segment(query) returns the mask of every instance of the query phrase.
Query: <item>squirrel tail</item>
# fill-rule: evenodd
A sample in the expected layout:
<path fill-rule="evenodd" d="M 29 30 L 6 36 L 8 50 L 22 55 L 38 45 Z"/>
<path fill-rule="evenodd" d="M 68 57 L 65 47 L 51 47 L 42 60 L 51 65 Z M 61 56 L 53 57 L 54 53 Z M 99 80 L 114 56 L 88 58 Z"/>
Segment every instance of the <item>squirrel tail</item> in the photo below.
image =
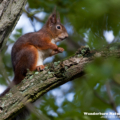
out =
<path fill-rule="evenodd" d="M 0 93 L 0 97 L 2 97 L 12 88 L 8 87 L 1 95 Z"/>

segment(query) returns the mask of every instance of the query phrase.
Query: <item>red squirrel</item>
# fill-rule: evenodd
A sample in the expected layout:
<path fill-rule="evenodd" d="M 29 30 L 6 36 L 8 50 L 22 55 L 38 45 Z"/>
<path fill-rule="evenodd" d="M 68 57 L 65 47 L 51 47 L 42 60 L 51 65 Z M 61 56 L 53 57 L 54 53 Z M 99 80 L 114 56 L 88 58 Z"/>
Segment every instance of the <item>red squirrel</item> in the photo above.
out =
<path fill-rule="evenodd" d="M 43 64 L 44 59 L 50 56 L 52 56 L 58 53 L 61 53 L 65 50 L 62 48 L 57 46 L 56 43 L 63 40 L 68 37 L 68 34 L 65 27 L 61 24 L 59 14 L 57 19 L 56 11 L 54 11 L 49 17 L 46 23 L 42 28 L 42 29 L 36 32 L 28 33 L 22 36 L 17 40 L 13 46 L 11 56 L 14 73 L 14 75 L 15 75 L 12 83 L 15 84 L 15 85 L 20 83 L 25 77 L 28 69 L 31 71 L 38 70 L 36 71 L 44 70 L 45 66 Z M 2 96 L 6 94 L 10 89 L 10 87 L 9 87 L 0 95 Z"/>

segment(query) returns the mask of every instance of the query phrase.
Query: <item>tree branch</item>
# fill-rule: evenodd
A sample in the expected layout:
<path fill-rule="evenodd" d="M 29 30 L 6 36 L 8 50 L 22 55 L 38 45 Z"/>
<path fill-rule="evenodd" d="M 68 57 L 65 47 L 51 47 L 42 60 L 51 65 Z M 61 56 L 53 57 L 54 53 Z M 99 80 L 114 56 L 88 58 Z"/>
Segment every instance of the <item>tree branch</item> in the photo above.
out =
<path fill-rule="evenodd" d="M 3 0 L 1 1 L 0 2 L 0 51 L 2 50 L 6 43 L 9 36 L 14 28 L 16 24 L 19 19 L 22 12 L 22 10 L 25 5 L 27 0 Z"/>
<path fill-rule="evenodd" d="M 6 120 L 12 118 L 24 108 L 26 104 L 30 103 L 28 102 L 33 102 L 50 90 L 67 82 L 76 78 L 83 76 L 85 73 L 84 74 L 84 69 L 85 65 L 86 65 L 93 61 L 94 58 L 100 56 L 105 58 L 111 56 L 116 55 L 116 57 L 120 58 L 120 50 L 110 51 L 108 52 L 104 51 L 98 52 L 90 52 L 88 48 L 84 47 L 86 48 L 79 49 L 76 53 L 76 54 L 69 58 L 65 60 L 52 63 L 48 65 L 48 68 L 41 72 L 28 72 L 28 73 L 25 79 L 18 85 L 17 86 L 18 91 L 16 91 L 16 86 L 13 87 L 8 94 L 7 94 L 2 98 L 0 100 L 0 110 L 1 108 L 0 118 Z M 21 95 L 21 96 L 19 95 L 20 93 Z"/>

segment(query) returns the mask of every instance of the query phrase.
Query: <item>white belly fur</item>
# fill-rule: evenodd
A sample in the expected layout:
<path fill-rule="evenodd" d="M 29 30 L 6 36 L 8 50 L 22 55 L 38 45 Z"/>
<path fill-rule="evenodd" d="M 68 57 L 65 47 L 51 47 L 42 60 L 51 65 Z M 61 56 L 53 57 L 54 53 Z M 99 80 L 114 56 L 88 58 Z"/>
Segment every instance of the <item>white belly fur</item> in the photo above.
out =
<path fill-rule="evenodd" d="M 37 66 L 42 65 L 43 65 L 43 63 L 44 59 L 45 59 L 50 56 L 50 54 L 52 51 L 52 49 L 48 49 L 46 50 L 38 50 L 38 55 L 39 55 L 37 63 Z M 53 40 L 52 38 L 51 42 L 54 44 L 56 43 L 54 38 Z"/>
<path fill-rule="evenodd" d="M 46 50 L 38 50 L 38 52 L 39 58 L 38 56 L 37 66 L 42 65 L 43 65 L 43 63 L 44 59 L 45 59 L 51 55 L 49 54 L 53 51 L 50 49 Z"/>

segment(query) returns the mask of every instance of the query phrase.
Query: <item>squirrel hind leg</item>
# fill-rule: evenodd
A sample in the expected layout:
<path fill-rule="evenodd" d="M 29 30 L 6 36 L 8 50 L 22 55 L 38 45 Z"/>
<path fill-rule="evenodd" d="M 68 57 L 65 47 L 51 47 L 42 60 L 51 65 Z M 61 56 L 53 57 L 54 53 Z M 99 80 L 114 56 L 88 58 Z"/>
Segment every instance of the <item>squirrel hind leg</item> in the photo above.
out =
<path fill-rule="evenodd" d="M 30 71 L 34 71 L 36 68 L 37 61 L 38 57 L 37 49 L 33 46 L 29 45 L 27 45 L 25 49 L 24 47 L 19 53 L 20 57 L 17 56 L 17 59 L 15 59 L 16 61 L 15 60 L 16 65 L 14 66 L 15 70 L 14 69 L 15 74 L 14 81 L 13 79 L 14 84 L 17 84 L 21 82 L 24 78 L 26 76 L 27 70 L 28 68 Z"/>

